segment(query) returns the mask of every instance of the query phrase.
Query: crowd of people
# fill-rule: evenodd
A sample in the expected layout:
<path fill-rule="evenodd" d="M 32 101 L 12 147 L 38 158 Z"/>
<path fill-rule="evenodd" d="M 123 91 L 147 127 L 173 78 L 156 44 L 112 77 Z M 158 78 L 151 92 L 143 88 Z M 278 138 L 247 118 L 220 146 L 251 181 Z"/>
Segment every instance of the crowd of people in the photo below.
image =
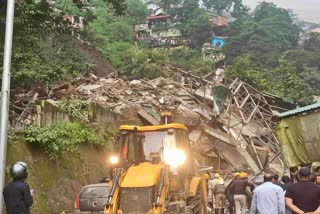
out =
<path fill-rule="evenodd" d="M 208 213 L 215 214 L 226 214 L 224 213 L 234 214 L 320 214 L 320 174 L 311 180 L 311 173 L 309 168 L 303 167 L 298 171 L 297 182 L 292 182 L 289 176 L 283 176 L 280 182 L 278 174 L 264 174 L 264 182 L 256 186 L 248 180 L 248 174 L 244 172 L 238 173 L 234 173 L 233 178 L 229 183 L 225 183 L 223 178 L 219 173 L 214 174 L 214 178 L 208 182 L 209 196 L 208 207 L 211 207 Z M 28 214 L 33 203 L 33 192 L 25 181 L 28 177 L 27 164 L 23 162 L 16 162 L 10 169 L 10 174 L 13 179 L 5 188 L 3 193 L 6 206 L 7 214 L 15 214 L 19 213 Z"/>
<path fill-rule="evenodd" d="M 249 181 L 247 173 L 243 172 L 239 173 L 239 172 L 234 173 L 233 179 L 227 184 L 219 173 L 214 174 L 213 179 L 208 181 L 209 196 L 208 207 L 210 207 L 209 211 L 213 214 L 222 214 L 226 213 L 233 214 L 313 214 L 320 214 L 320 175 L 316 176 L 315 179 L 311 179 L 311 173 L 309 168 L 303 167 L 299 170 L 296 180 L 298 182 L 293 182 L 291 178 L 283 175 L 280 182 L 278 174 L 265 174 L 263 183 L 259 185 L 256 185 Z"/>

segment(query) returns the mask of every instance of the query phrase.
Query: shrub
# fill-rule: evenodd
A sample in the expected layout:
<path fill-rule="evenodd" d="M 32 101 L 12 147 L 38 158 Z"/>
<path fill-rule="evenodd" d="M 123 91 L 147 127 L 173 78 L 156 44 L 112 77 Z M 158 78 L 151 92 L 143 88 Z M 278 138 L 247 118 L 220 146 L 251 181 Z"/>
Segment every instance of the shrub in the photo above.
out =
<path fill-rule="evenodd" d="M 84 123 L 78 122 L 66 122 L 44 127 L 39 127 L 33 126 L 28 129 L 27 134 L 27 142 L 38 145 L 43 148 L 48 155 L 50 159 L 56 159 L 60 156 L 65 152 L 78 153 L 78 145 L 82 143 L 89 143 L 99 145 L 103 145 L 103 143 L 97 136 L 94 130 L 90 130 Z"/>

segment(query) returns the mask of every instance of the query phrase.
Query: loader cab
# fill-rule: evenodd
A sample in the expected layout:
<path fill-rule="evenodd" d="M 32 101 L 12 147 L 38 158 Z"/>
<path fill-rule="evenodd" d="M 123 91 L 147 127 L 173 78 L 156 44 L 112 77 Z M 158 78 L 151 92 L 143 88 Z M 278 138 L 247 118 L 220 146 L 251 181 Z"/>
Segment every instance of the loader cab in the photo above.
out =
<path fill-rule="evenodd" d="M 112 185 L 104 211 L 105 214 L 136 213 L 154 214 L 175 213 L 205 213 L 206 207 L 206 182 L 203 176 L 196 173 L 190 147 L 187 128 L 183 124 L 171 123 L 171 124 L 152 126 L 136 126 L 126 125 L 120 126 L 117 137 L 115 153 L 112 159 L 114 170 L 112 181 Z"/>
<path fill-rule="evenodd" d="M 166 124 L 168 125 L 150 126 L 120 126 L 116 145 L 116 149 L 120 165 L 125 168 L 133 164 L 138 164 L 144 162 L 151 162 L 155 164 L 160 163 L 160 162 L 174 168 L 182 167 L 190 155 L 190 149 L 187 128 L 181 124 Z"/>

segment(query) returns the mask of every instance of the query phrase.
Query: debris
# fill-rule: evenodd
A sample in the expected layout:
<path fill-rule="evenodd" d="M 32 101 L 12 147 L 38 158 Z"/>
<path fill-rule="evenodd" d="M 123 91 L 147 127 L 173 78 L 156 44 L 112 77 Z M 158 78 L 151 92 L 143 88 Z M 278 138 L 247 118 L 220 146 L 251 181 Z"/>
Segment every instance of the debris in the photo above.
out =
<path fill-rule="evenodd" d="M 130 80 L 129 86 L 133 87 L 134 86 L 139 86 L 143 83 L 139 80 L 132 80 L 131 82 Z"/>
<path fill-rule="evenodd" d="M 166 86 L 168 84 L 169 80 L 162 77 L 159 77 L 159 78 L 149 81 L 148 83 L 155 86 L 160 87 Z"/>
<path fill-rule="evenodd" d="M 142 107 L 137 113 L 143 118 L 151 124 L 154 125 L 159 125 L 160 123 L 160 121 L 155 118 L 144 109 Z"/>
<path fill-rule="evenodd" d="M 268 102 L 263 93 L 255 89 L 249 85 L 237 79 L 230 83 L 224 83 L 224 70 L 219 69 L 203 78 L 194 74 L 197 72 L 186 71 L 173 65 L 161 64 L 175 80 L 161 77 L 151 80 L 133 80 L 129 81 L 125 78 L 119 78 L 114 74 L 101 78 L 89 73 L 84 77 L 77 78 L 52 88 L 47 96 L 57 101 L 67 98 L 92 101 L 108 111 L 123 115 L 140 116 L 146 124 L 156 125 L 160 124 L 160 118 L 159 111 L 164 110 L 173 112 L 172 122 L 182 123 L 191 128 L 189 137 L 192 142 L 193 147 L 203 154 L 212 158 L 221 158 L 228 164 L 234 168 L 249 166 L 255 173 L 260 171 L 271 154 L 278 154 L 278 142 L 274 134 L 275 124 L 272 120 L 272 111 L 279 108 L 268 103 L 272 100 L 272 96 L 268 95 Z M 12 102 L 20 111 L 28 105 L 29 101 L 34 101 L 37 97 L 34 91 L 30 93 L 17 89 Z M 270 146 L 271 151 L 267 150 Z"/>
<path fill-rule="evenodd" d="M 115 82 L 115 80 L 111 78 L 105 79 L 103 78 L 99 80 L 101 83 L 108 84 L 114 84 Z"/>
<path fill-rule="evenodd" d="M 106 96 L 99 96 L 97 99 L 97 101 L 102 102 L 106 102 L 110 99 Z"/>
<path fill-rule="evenodd" d="M 80 85 L 77 89 L 77 91 L 81 92 L 88 95 L 92 93 L 92 91 L 98 89 L 102 87 L 102 85 Z"/>
<path fill-rule="evenodd" d="M 200 129 L 194 129 L 196 130 L 192 130 L 189 134 L 189 139 L 193 142 L 197 142 L 200 138 L 202 134 L 202 130 Z"/>

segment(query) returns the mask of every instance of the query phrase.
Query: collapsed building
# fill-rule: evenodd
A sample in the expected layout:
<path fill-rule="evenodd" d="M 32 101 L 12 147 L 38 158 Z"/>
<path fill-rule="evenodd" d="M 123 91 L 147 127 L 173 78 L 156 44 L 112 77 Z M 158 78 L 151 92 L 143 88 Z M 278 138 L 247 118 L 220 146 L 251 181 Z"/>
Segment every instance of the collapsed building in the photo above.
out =
<path fill-rule="evenodd" d="M 65 99 L 82 100 L 98 105 L 102 108 L 126 118 L 140 118 L 143 124 L 157 125 L 161 123 L 160 112 L 165 110 L 172 112 L 171 122 L 184 123 L 189 129 L 190 133 L 189 137 L 193 148 L 198 154 L 199 165 L 213 165 L 215 170 L 226 173 L 236 171 L 243 170 L 256 174 L 266 171 L 279 173 L 283 173 L 284 167 L 279 147 L 279 143 L 275 135 L 276 122 L 272 120 L 274 111 L 281 112 L 295 108 L 294 104 L 284 101 L 279 97 L 264 93 L 238 79 L 232 81 L 224 79 L 224 70 L 220 69 L 203 77 L 197 76 L 194 71 L 186 70 L 170 64 L 159 64 L 162 68 L 164 77 L 151 80 L 130 80 L 118 77 L 115 72 L 105 77 L 98 77 L 91 73 L 83 77 L 66 82 L 51 88 L 42 99 L 47 101 L 56 106 L 60 101 Z M 26 125 L 35 124 L 42 125 L 39 118 L 44 114 L 43 108 L 35 103 L 42 96 L 37 92 L 30 92 L 26 93 L 14 93 L 12 104 L 18 105 L 19 100 L 24 99 L 24 107 L 18 116 L 11 113 L 11 121 L 12 127 L 18 127 L 22 124 Z M 99 115 L 95 121 L 102 126 L 103 120 L 99 120 Z"/>

